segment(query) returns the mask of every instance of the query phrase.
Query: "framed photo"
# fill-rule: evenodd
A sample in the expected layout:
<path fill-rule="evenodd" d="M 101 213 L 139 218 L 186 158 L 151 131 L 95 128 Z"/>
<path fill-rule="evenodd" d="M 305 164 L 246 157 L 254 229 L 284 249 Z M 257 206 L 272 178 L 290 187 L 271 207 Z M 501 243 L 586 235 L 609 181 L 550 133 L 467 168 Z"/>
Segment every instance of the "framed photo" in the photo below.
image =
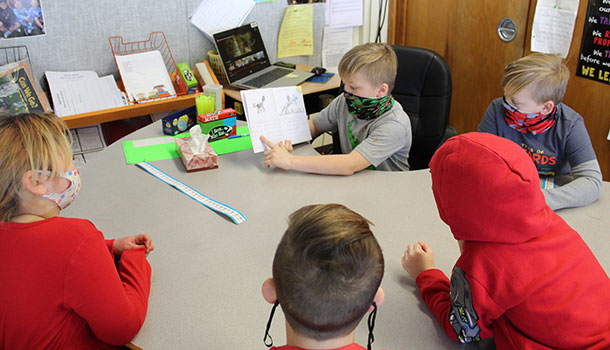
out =
<path fill-rule="evenodd" d="M 45 34 L 44 18 L 40 0 L 0 0 L 0 40 L 9 38 L 35 36 Z"/>

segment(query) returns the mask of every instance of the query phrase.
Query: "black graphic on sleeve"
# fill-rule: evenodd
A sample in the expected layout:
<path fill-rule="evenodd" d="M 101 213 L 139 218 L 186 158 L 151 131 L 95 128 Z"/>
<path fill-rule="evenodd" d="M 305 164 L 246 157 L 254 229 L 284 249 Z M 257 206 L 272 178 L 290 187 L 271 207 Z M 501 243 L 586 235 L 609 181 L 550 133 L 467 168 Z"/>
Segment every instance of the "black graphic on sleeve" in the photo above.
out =
<path fill-rule="evenodd" d="M 452 273 L 450 292 L 452 303 L 452 309 L 449 316 L 450 321 L 456 333 L 458 338 L 461 343 L 467 343 L 480 340 L 480 329 L 477 324 L 478 316 L 474 308 L 472 299 L 471 288 L 463 270 L 455 266 Z"/>

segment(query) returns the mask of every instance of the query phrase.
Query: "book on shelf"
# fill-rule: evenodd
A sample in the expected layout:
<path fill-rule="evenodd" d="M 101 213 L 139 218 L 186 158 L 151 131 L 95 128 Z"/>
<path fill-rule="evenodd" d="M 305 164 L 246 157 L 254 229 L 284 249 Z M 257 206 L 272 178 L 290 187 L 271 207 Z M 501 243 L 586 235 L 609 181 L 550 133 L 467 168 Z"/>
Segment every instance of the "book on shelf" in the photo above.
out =
<path fill-rule="evenodd" d="M 114 55 L 128 99 L 130 103 L 136 103 L 147 102 L 164 98 L 174 97 L 177 95 L 175 89 L 160 51 L 156 50 L 124 55 Z"/>
<path fill-rule="evenodd" d="M 61 117 L 90 112 L 123 106 L 127 104 L 122 93 L 118 88 L 115 80 L 112 75 L 101 77 L 94 71 L 80 71 L 62 72 L 46 71 L 45 74 L 49 87 L 55 114 Z"/>
<path fill-rule="evenodd" d="M 44 93 L 42 92 L 33 78 L 29 65 L 26 61 L 19 61 L 0 66 L 0 114 L 14 114 L 34 112 L 42 113 L 51 111 L 50 105 Z"/>

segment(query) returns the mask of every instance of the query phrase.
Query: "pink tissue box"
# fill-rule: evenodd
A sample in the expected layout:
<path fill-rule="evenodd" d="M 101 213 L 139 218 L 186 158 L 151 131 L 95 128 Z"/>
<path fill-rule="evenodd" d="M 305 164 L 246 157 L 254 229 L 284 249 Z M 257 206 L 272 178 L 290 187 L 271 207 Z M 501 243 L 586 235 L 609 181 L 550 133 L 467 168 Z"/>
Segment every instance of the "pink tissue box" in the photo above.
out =
<path fill-rule="evenodd" d="M 200 154 L 194 154 L 187 142 L 191 139 L 191 137 L 175 138 L 177 152 L 184 165 L 187 172 L 190 172 L 204 170 L 218 168 L 218 156 L 211 146 L 207 143 L 204 153 Z"/>

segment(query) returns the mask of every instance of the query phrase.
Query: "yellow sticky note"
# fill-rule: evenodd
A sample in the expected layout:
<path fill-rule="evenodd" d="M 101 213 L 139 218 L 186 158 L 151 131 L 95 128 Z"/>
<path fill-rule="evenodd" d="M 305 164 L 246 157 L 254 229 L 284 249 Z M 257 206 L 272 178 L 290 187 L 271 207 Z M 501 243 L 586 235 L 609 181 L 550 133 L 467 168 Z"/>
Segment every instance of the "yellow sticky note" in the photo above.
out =
<path fill-rule="evenodd" d="M 295 78 L 299 77 L 299 75 L 295 73 L 291 73 L 285 76 L 288 78 Z"/>
<path fill-rule="evenodd" d="M 286 9 L 278 37 L 278 58 L 306 55 L 313 55 L 313 4 L 305 4 L 303 5 L 296 5 L 290 6 Z"/>

